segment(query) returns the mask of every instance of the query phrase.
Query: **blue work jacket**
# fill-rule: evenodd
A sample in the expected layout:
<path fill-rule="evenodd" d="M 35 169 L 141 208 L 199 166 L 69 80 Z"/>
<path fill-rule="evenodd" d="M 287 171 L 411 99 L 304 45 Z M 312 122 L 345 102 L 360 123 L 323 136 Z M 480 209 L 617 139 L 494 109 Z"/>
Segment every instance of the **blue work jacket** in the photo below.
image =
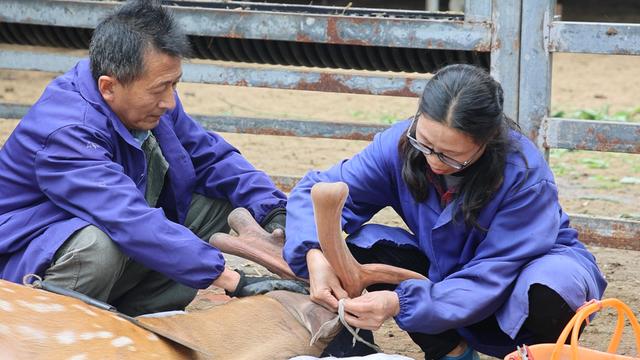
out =
<path fill-rule="evenodd" d="M 342 215 L 342 227 L 354 244 L 361 247 L 369 247 L 379 240 L 415 248 L 429 258 L 428 280 L 406 280 L 396 288 L 400 303 L 400 311 L 396 318 L 398 325 L 406 331 L 436 334 L 451 329 L 461 329 L 495 314 L 503 332 L 515 338 L 528 312 L 527 286 L 518 287 L 517 282 L 546 284 L 558 292 L 575 309 L 587 299 L 601 297 L 606 285 L 593 257 L 578 239 L 577 231 L 570 227 L 568 218 L 559 205 L 557 189 L 552 172 L 536 147 L 524 136 L 515 132 L 510 133 L 515 148 L 519 148 L 526 161 L 515 150 L 508 154 L 503 183 L 479 214 L 478 222 L 487 232 L 466 226 L 458 215 L 454 221 L 457 200 L 443 207 L 434 185 L 430 186 L 428 199 L 423 202 L 415 201 L 401 175 L 402 161 L 398 148 L 400 137 L 405 136 L 409 121 L 402 121 L 376 136 L 363 151 L 323 172 L 308 172 L 290 194 L 287 207 L 287 239 L 283 255 L 298 276 L 308 277 L 305 255 L 311 248 L 319 248 L 309 190 L 317 182 L 345 182 L 350 190 Z M 409 230 L 364 224 L 385 207 L 392 207 L 402 219 Z M 544 259 L 540 266 L 535 265 L 538 259 Z M 501 352 L 484 349 L 488 354 Z"/>
<path fill-rule="evenodd" d="M 149 207 L 144 197 L 147 181 L 145 156 L 139 144 L 102 98 L 90 71 L 88 60 L 83 60 L 68 72 L 50 83 L 40 98 L 20 122 L 0 151 L 0 277 L 18 283 L 26 273 L 42 274 L 49 266 L 56 251 L 67 238 L 80 228 L 92 224 L 104 231 L 130 258 L 183 284 L 195 288 L 206 288 L 224 269 L 224 260 L 221 253 L 183 226 L 193 193 L 230 201 L 232 207 L 246 207 L 259 222 L 275 207 L 285 207 L 286 199 L 265 173 L 257 170 L 232 146 L 215 133 L 205 131 L 199 124 L 187 115 L 176 94 L 176 107 L 162 116 L 158 126 L 152 130 L 169 165 L 165 186 L 156 208 Z"/>

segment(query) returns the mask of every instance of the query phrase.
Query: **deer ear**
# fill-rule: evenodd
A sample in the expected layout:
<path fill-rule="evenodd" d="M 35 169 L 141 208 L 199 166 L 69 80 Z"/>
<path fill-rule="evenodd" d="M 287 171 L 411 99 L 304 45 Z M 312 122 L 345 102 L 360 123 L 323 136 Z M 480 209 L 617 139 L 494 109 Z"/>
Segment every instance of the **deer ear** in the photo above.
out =
<path fill-rule="evenodd" d="M 287 291 L 276 290 L 266 294 L 266 296 L 273 298 L 280 302 L 288 312 L 292 315 L 308 330 L 312 337 L 311 342 L 313 346 L 318 340 L 322 347 L 327 345 L 329 341 L 333 339 L 342 328 L 341 322 L 334 312 L 328 310 L 321 306 L 309 301 L 309 297 L 304 295 Z"/>

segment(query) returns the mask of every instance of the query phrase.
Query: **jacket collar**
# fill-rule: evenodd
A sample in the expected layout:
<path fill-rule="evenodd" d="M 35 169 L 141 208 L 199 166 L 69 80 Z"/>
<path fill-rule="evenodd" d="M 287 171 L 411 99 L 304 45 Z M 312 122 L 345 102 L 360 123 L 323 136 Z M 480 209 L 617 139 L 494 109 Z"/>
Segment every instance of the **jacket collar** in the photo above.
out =
<path fill-rule="evenodd" d="M 138 143 L 130 132 L 110 107 L 104 100 L 97 87 L 96 81 L 94 79 L 91 72 L 89 59 L 83 59 L 77 63 L 75 68 L 74 79 L 81 96 L 97 110 L 108 118 L 116 132 L 129 144 L 134 147 L 140 149 L 141 145 Z"/>

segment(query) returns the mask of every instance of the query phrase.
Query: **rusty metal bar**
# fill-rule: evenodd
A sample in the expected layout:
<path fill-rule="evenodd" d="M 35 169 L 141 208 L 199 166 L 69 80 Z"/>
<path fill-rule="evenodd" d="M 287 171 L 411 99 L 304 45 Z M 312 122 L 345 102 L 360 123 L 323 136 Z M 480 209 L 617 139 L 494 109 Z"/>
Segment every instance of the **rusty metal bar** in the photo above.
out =
<path fill-rule="evenodd" d="M 218 65 L 185 63 L 183 67 L 183 81 L 213 84 L 297 90 L 306 90 L 328 92 L 395 96 L 414 97 L 419 97 L 429 77 L 414 77 L 334 73 L 329 71 L 298 71 L 289 69 L 261 67 L 222 66 Z"/>
<path fill-rule="evenodd" d="M 101 19 L 105 17 L 113 11 L 120 3 L 113 1 L 67 1 L 45 0 L 3 0 L 0 6 L 0 22 L 9 22 L 45 25 L 78 27 L 81 28 L 95 28 Z"/>
<path fill-rule="evenodd" d="M 549 39 L 549 51 L 554 52 L 587 53 L 625 55 L 640 55 L 640 24 L 618 23 L 567 22 L 559 21 L 555 21 L 551 23 Z"/>
<path fill-rule="evenodd" d="M 301 177 L 282 175 L 270 175 L 270 177 L 278 188 L 284 192 L 290 192 L 299 181 Z"/>
<path fill-rule="evenodd" d="M 72 68 L 77 62 L 83 58 L 82 56 L 72 55 L 60 53 L 54 53 L 27 51 L 22 51 L 4 50 L 0 52 L 0 68 L 14 70 L 30 70 L 50 72 L 63 73 Z"/>
<path fill-rule="evenodd" d="M 632 153 L 640 153 L 640 123 L 632 123 L 597 121 L 556 118 L 549 118 L 547 121 L 545 140 L 546 145 L 551 148 L 557 148 L 613 152 Z"/>
<path fill-rule="evenodd" d="M 640 250 L 640 221 L 633 221 L 571 214 L 571 224 L 579 233 L 579 239 L 583 242 L 588 244 L 615 248 L 633 250 Z"/>
<path fill-rule="evenodd" d="M 211 131 L 262 135 L 294 136 L 301 137 L 326 138 L 370 141 L 375 134 L 388 128 L 388 125 L 366 125 L 354 123 L 290 120 L 265 119 L 242 117 L 195 115 L 190 115 L 206 128 Z M 15 119 L 21 118 L 29 111 L 29 106 L 14 104 L 0 103 L 0 118 Z"/>
<path fill-rule="evenodd" d="M 187 82 L 267 88 L 295 90 L 304 90 L 343 93 L 414 97 L 419 97 L 426 82 L 430 76 L 414 77 L 383 75 L 365 75 L 336 73 L 328 71 L 299 71 L 276 67 L 265 66 L 259 67 L 193 63 L 185 62 L 183 66 L 183 81 Z M 30 70 L 54 72 L 66 72 L 83 56 L 38 52 L 9 50 L 0 52 L 0 68 L 19 70 Z"/>
<path fill-rule="evenodd" d="M 30 106 L 17 104 L 4 103 L 0 103 L 0 119 L 21 119 L 29 110 Z"/>
<path fill-rule="evenodd" d="M 434 49 L 489 51 L 491 43 L 491 24 L 482 22 L 467 22 L 460 20 L 387 18 L 370 16 L 352 16 L 304 13 L 293 13 L 172 6 L 177 20 L 188 35 L 251 39 L 255 39 L 354 45 Z M 115 2 L 107 2 L 56 0 L 3 0 L 0 22 L 4 22 L 89 28 L 94 28 L 100 20 L 119 5 Z"/>
<path fill-rule="evenodd" d="M 219 132 L 230 132 L 234 133 L 289 136 L 340 139 L 371 141 L 376 133 L 380 132 L 389 127 L 386 125 L 367 125 L 351 123 L 346 123 L 315 121 L 285 120 L 269 119 L 262 119 L 239 117 L 217 116 L 193 115 L 191 116 L 200 122 L 206 129 Z"/>

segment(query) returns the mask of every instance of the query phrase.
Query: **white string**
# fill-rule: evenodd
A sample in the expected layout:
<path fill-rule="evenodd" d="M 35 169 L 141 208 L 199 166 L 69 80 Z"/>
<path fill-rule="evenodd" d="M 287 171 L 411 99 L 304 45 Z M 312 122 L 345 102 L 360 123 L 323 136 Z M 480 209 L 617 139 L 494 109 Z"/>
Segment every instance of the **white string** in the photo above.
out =
<path fill-rule="evenodd" d="M 353 346 L 355 346 L 356 340 L 366 345 L 374 350 L 379 353 L 382 352 L 381 348 L 375 344 L 370 343 L 358 335 L 359 329 L 354 330 L 347 322 L 345 318 L 344 303 L 344 298 L 339 300 L 338 305 L 338 314 L 340 321 L 343 325 L 353 336 Z"/>

